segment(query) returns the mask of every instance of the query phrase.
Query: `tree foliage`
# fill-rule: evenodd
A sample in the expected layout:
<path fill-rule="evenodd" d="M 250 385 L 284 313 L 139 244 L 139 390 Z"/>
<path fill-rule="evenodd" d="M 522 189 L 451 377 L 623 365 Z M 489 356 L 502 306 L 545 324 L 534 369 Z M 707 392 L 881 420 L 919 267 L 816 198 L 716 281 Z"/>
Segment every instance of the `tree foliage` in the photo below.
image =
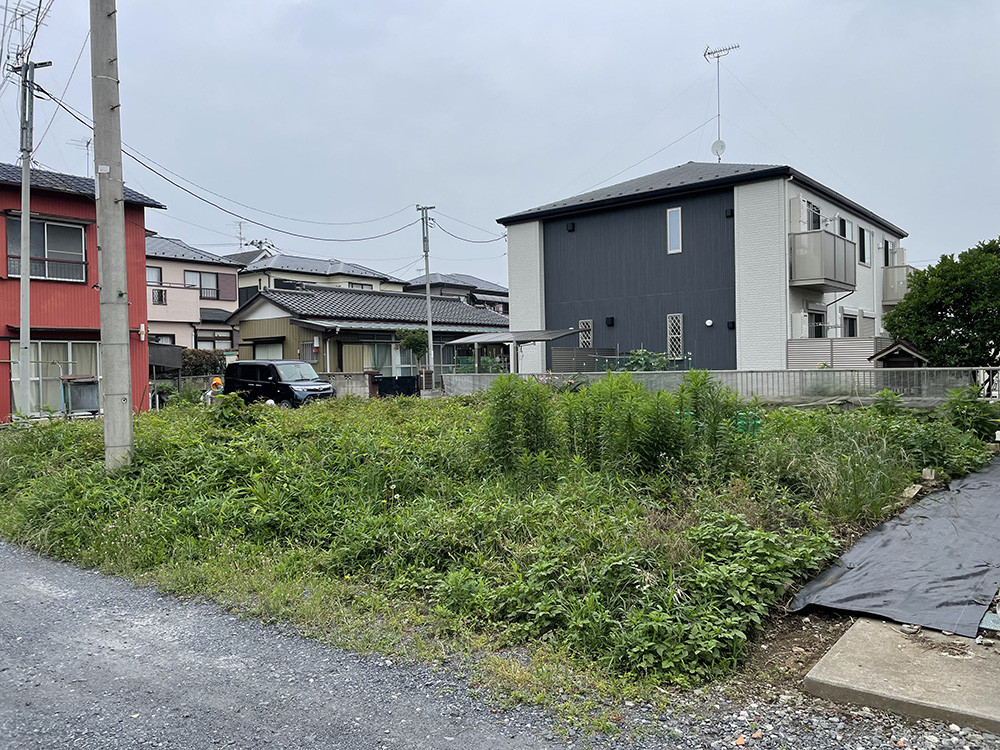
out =
<path fill-rule="evenodd" d="M 220 375 L 224 372 L 226 365 L 226 360 L 223 352 L 215 350 L 202 350 L 187 348 L 182 350 L 182 376 L 211 376 Z"/>
<path fill-rule="evenodd" d="M 885 328 L 893 337 L 909 341 L 927 356 L 931 366 L 957 367 L 1000 366 L 1000 238 L 982 242 L 957 256 L 943 255 L 938 263 L 923 270 L 915 270 L 909 277 L 908 291 L 897 307 L 884 317 Z"/>
<path fill-rule="evenodd" d="M 428 352 L 428 338 L 427 331 L 423 329 L 406 330 L 400 329 L 395 332 L 396 337 L 399 341 L 400 347 L 411 351 L 416 359 L 422 358 Z"/>

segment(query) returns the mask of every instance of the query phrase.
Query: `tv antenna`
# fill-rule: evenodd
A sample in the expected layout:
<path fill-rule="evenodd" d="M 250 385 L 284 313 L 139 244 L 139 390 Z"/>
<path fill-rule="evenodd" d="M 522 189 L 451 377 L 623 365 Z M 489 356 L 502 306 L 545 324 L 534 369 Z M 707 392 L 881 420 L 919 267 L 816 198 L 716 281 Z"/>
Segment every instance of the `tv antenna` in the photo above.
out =
<path fill-rule="evenodd" d="M 76 138 L 68 142 L 77 148 L 85 150 L 87 155 L 86 162 L 86 176 L 91 178 L 91 160 L 90 155 L 93 142 L 93 138 Z"/>
<path fill-rule="evenodd" d="M 703 54 L 706 61 L 710 63 L 713 58 L 716 62 L 717 68 L 717 140 L 711 145 L 711 150 L 721 164 L 721 158 L 726 148 L 726 144 L 721 140 L 721 78 L 720 74 L 721 66 L 720 60 L 731 52 L 739 49 L 739 45 L 735 44 L 724 47 L 712 49 L 707 45 Z"/>

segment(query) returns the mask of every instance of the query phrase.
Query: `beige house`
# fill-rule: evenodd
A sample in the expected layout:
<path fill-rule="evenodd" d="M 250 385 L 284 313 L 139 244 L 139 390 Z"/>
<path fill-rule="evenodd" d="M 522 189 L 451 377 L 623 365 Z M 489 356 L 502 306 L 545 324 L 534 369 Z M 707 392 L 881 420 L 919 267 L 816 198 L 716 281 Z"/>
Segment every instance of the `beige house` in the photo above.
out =
<path fill-rule="evenodd" d="M 314 286 L 372 291 L 401 292 L 406 282 L 402 279 L 363 266 L 334 259 L 326 259 L 286 254 L 269 249 L 243 252 L 226 256 L 226 260 L 243 266 L 239 276 L 239 304 L 243 305 L 259 292 L 265 289 L 276 289 L 291 290 Z"/>
<path fill-rule="evenodd" d="M 235 327 L 227 323 L 227 319 L 237 308 L 237 272 L 239 264 L 193 247 L 177 239 L 154 235 L 146 238 L 146 275 L 148 315 L 148 339 L 151 343 L 172 344 L 188 348 L 228 350 L 235 349 L 238 343 Z"/>

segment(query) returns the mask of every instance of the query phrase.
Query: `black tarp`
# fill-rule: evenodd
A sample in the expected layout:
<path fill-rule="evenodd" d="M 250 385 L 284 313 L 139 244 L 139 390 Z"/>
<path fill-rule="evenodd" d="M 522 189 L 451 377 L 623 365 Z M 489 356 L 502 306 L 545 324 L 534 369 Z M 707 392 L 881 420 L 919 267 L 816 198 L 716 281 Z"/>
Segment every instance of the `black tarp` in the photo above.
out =
<path fill-rule="evenodd" d="M 901 623 L 910 623 L 974 638 L 981 619 L 1000 586 L 1000 460 L 995 460 L 980 472 L 952 482 L 947 490 L 935 492 L 865 535 L 829 569 L 806 585 L 791 603 L 789 610 L 795 612 L 811 605 L 843 611 L 880 616 Z"/>

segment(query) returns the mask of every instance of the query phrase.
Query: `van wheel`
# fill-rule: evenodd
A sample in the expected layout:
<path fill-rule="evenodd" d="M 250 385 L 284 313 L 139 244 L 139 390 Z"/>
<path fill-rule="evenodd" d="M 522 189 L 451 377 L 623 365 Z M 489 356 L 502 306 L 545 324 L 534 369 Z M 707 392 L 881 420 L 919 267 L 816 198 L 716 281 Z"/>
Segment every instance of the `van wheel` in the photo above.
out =
<path fill-rule="evenodd" d="M 293 408 L 293 403 L 289 400 L 284 400 L 278 403 L 279 408 L 289 409 Z"/>

